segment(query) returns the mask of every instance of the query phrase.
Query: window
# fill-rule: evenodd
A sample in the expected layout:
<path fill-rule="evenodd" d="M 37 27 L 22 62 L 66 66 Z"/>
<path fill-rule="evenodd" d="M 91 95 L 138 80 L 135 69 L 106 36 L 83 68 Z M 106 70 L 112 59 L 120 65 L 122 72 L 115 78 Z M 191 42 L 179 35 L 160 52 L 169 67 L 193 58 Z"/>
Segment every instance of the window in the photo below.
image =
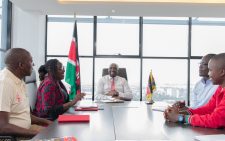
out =
<path fill-rule="evenodd" d="M 144 18 L 143 31 L 143 56 L 153 56 L 174 57 L 187 57 L 188 53 L 187 54 L 188 38 L 188 19 L 184 20 L 183 19 L 178 21 L 174 20 L 153 20 Z"/>
<path fill-rule="evenodd" d="M 4 65 L 4 59 L 3 59 L 5 56 L 4 57 L 5 53 L 5 52 L 0 51 L 0 69 L 3 69 Z"/>
<path fill-rule="evenodd" d="M 109 17 L 104 19 L 102 18 L 98 18 L 97 27 L 97 55 L 138 55 L 139 53 L 139 18 L 137 17 L 134 19 L 129 19 L 131 20 L 125 19 L 120 19 L 117 17 Z"/>
<path fill-rule="evenodd" d="M 11 49 L 11 16 L 12 6 L 11 2 L 8 1 L 10 0 L 0 0 L 0 68 L 1 70 L 4 66 L 4 59 L 5 53 L 10 47 Z"/>
<path fill-rule="evenodd" d="M 0 27 L 3 27 L 2 26 L 2 8 L 3 2 L 4 1 L 0 0 Z M 1 33 L 1 28 L 0 29 L 0 45 L 2 49 L 1 42 L 1 38 L 2 34 L 1 36 L 2 31 Z"/>
<path fill-rule="evenodd" d="M 153 97 L 154 101 L 162 101 L 187 100 L 189 90 L 190 94 L 195 84 L 200 78 L 198 75 L 198 64 L 202 56 L 209 53 L 216 53 L 225 52 L 223 38 L 225 34 L 225 19 L 219 18 L 199 18 L 177 17 L 123 17 L 111 16 L 113 17 L 103 16 L 94 17 L 88 16 L 78 16 L 78 38 L 80 58 L 82 89 L 85 92 L 92 94 L 93 88 L 96 93 L 97 83 L 101 77 L 103 68 L 108 68 L 111 63 L 115 62 L 121 67 L 125 67 L 127 71 L 128 81 L 134 95 L 134 100 L 145 99 L 146 87 L 151 69 L 155 78 L 157 89 Z M 65 66 L 73 31 L 73 16 L 49 16 L 48 21 L 47 58 L 51 57 L 64 58 Z M 190 91 L 188 85 L 190 80 Z M 193 22 L 188 22 L 190 18 Z M 193 30 L 189 33 L 189 28 Z M 94 47 L 96 42 L 96 51 Z M 143 18 L 143 26 L 141 24 Z M 188 72 L 190 69 L 190 76 Z"/>
<path fill-rule="evenodd" d="M 225 52 L 225 44 L 224 40 L 225 32 L 225 19 L 223 18 L 194 18 L 192 21 L 193 24 L 192 29 L 192 56 L 203 56 L 209 53 L 218 53 Z"/>
<path fill-rule="evenodd" d="M 3 64 L 5 64 L 3 62 L 4 54 L 3 50 L 4 51 L 2 48 L 1 41 L 1 28 L 0 27 L 0 70 L 1 69 L 3 68 Z M 0 0 L 0 26 L 1 27 L 2 27 L 1 23 L 2 25 L 2 0 Z"/>
<path fill-rule="evenodd" d="M 199 64 L 201 60 L 202 59 L 192 59 L 190 63 L 190 85 L 191 91 L 189 92 L 193 92 L 192 91 L 194 87 L 194 86 L 197 82 L 198 81 L 202 78 L 199 77 Z"/>
<path fill-rule="evenodd" d="M 68 22 L 61 22 L 59 17 L 58 20 L 59 21 L 53 20 L 51 20 L 55 18 L 50 18 L 48 24 L 48 32 L 47 39 L 48 37 L 47 44 L 47 51 L 48 55 L 68 55 L 72 38 L 74 25 L 74 18 L 67 18 Z M 87 55 L 92 56 L 93 54 L 93 18 L 87 18 L 85 22 L 81 20 L 77 19 L 78 44 L 79 50 L 79 55 Z"/>
<path fill-rule="evenodd" d="M 143 62 L 143 75 L 142 84 L 143 82 L 142 91 L 142 95 L 143 99 L 145 99 L 146 93 L 146 87 L 148 83 L 148 81 L 149 75 L 151 70 L 156 83 L 156 87 L 157 89 L 154 94 L 153 97 L 154 101 L 183 100 L 187 100 L 187 60 L 183 59 L 155 59 L 144 59 Z"/>

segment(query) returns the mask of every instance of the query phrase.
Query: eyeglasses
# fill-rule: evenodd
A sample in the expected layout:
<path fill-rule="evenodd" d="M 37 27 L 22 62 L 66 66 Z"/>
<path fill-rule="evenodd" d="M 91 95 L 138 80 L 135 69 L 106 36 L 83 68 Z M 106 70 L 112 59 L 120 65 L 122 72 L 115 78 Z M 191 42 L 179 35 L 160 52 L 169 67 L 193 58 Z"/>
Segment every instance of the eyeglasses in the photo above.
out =
<path fill-rule="evenodd" d="M 199 65 L 204 66 L 208 66 L 208 63 L 200 62 Z"/>

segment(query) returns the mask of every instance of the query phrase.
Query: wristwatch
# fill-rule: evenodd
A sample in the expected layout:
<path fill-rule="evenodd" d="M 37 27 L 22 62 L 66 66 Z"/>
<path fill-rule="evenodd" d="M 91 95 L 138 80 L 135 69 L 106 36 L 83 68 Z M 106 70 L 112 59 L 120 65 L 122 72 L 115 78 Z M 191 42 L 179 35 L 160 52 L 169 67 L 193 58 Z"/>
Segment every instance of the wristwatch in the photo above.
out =
<path fill-rule="evenodd" d="M 180 114 L 178 116 L 178 122 L 180 123 L 184 123 L 184 115 Z"/>

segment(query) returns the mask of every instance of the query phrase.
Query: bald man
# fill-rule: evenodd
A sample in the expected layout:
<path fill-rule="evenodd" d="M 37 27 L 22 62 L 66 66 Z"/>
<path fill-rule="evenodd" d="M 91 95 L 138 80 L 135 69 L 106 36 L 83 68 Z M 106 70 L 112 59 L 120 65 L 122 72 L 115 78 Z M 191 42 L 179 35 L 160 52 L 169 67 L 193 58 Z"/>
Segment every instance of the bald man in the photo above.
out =
<path fill-rule="evenodd" d="M 35 126 L 38 128 L 32 128 L 31 124 L 49 125 L 51 122 L 47 120 L 36 117 L 30 114 L 30 108 L 28 98 L 26 94 L 25 85 L 23 78 L 27 76 L 31 75 L 33 63 L 32 58 L 29 52 L 24 49 L 20 48 L 14 48 L 6 51 L 5 62 L 6 67 L 0 73 L 0 135 L 13 135 L 19 137 L 32 137 L 37 134 L 40 130 L 42 126 Z"/>
<path fill-rule="evenodd" d="M 204 56 L 203 56 L 200 63 L 199 64 L 199 75 L 201 78 L 195 85 L 193 91 L 190 96 L 190 108 L 195 109 L 200 107 L 204 105 L 208 102 L 215 92 L 218 87 L 218 85 L 214 85 L 210 79 L 208 73 L 209 73 L 208 64 L 210 59 L 216 55 L 217 54 L 208 54 Z M 185 106 L 185 102 L 183 101 L 179 101 L 173 104 L 179 106 L 180 110 L 183 110 L 189 108 Z"/>
<path fill-rule="evenodd" d="M 118 69 L 119 69 L 117 64 L 116 63 L 112 63 L 112 65 L 111 63 L 108 70 L 109 74 L 109 75 L 104 76 L 100 79 L 98 83 L 97 90 L 96 98 L 97 100 L 101 99 L 105 99 L 114 98 L 124 100 L 131 100 L 133 97 L 132 92 L 130 88 L 126 79 L 121 77 L 117 75 L 118 73 Z"/>
<path fill-rule="evenodd" d="M 219 85 L 219 86 L 216 91 L 207 104 L 201 107 L 196 109 L 192 109 L 190 108 L 185 111 L 179 113 L 179 107 L 176 106 L 170 107 L 164 112 L 164 116 L 168 121 L 175 122 L 179 122 L 189 124 L 193 126 L 207 127 L 210 128 L 225 128 L 225 53 L 222 53 L 215 56 L 210 60 L 208 65 L 209 71 L 209 76 L 211 80 L 214 85 Z"/>
<path fill-rule="evenodd" d="M 217 54 L 208 54 L 204 56 L 203 56 L 199 65 L 199 75 L 201 78 L 201 80 L 196 83 L 194 89 L 193 88 L 193 93 L 191 93 L 190 108 L 191 108 L 195 109 L 200 107 L 206 104 L 210 99 L 215 92 L 218 87 L 218 85 L 213 85 L 212 81 L 209 78 L 208 71 L 209 73 L 208 65 L 209 61 L 212 57 L 216 55 Z"/>

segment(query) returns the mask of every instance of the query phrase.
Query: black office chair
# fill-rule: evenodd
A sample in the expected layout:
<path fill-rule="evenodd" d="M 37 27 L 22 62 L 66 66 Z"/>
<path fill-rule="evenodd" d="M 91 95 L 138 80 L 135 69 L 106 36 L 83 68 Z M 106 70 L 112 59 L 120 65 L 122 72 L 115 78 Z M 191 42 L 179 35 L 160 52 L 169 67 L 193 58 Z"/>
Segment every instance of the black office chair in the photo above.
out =
<path fill-rule="evenodd" d="M 13 136 L 0 136 L 0 141 L 16 141 L 16 138 Z"/>
<path fill-rule="evenodd" d="M 126 68 L 119 68 L 118 72 L 118 76 L 125 78 L 127 80 L 128 80 L 127 77 Z M 103 76 L 110 74 L 108 72 L 108 68 L 103 68 L 102 75 Z"/>

